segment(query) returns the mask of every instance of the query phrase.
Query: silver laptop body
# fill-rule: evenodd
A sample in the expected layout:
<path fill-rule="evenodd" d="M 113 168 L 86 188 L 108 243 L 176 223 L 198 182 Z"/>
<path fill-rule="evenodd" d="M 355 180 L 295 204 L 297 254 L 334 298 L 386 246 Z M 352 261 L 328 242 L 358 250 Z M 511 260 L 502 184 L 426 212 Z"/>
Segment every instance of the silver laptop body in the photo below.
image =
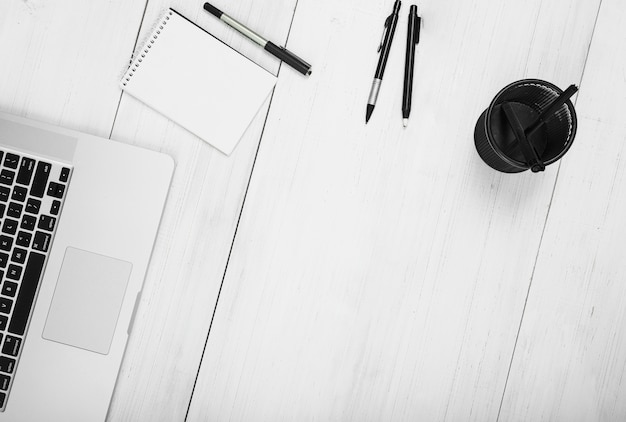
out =
<path fill-rule="evenodd" d="M 0 421 L 100 421 L 105 420 L 152 250 L 174 168 L 173 160 L 166 155 L 92 136 L 0 113 L 0 222 L 0 335 L 0 397 L 1 405 Z"/>

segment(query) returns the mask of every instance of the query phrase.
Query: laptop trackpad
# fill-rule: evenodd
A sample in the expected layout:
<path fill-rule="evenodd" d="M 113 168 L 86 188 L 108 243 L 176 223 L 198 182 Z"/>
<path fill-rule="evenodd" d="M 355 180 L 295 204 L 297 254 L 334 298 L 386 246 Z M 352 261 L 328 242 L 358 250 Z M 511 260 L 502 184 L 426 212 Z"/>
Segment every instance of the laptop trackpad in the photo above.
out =
<path fill-rule="evenodd" d="M 132 263 L 74 248 L 67 247 L 64 259 L 44 330 L 43 338 L 68 345 L 103 354 L 108 354 L 131 271 Z"/>

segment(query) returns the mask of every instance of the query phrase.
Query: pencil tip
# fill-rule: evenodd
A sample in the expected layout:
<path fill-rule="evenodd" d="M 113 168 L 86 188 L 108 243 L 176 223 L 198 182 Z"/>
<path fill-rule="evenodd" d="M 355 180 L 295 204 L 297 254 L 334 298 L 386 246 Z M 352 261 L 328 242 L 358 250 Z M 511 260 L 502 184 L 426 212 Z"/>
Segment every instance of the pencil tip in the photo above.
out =
<path fill-rule="evenodd" d="M 408 124 L 408 120 L 409 119 L 405 118 L 403 120 L 403 126 L 406 128 Z"/>
<path fill-rule="evenodd" d="M 366 123 L 368 122 L 373 112 L 374 108 L 374 106 L 370 104 L 367 105 L 366 114 Z"/>

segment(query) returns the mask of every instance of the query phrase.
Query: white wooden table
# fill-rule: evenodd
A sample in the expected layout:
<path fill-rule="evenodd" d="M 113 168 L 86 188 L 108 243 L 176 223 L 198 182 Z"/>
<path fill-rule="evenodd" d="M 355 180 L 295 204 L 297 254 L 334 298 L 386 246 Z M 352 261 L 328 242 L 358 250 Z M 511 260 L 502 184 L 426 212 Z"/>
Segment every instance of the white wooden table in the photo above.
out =
<path fill-rule="evenodd" d="M 418 2 L 423 28 L 416 63 L 413 109 L 408 128 L 402 127 L 400 110 L 409 1 L 404 2 L 378 104 L 368 125 L 364 124 L 365 106 L 377 58 L 376 49 L 392 0 L 215 0 L 214 4 L 277 43 L 283 44 L 313 64 L 313 74 L 306 79 L 203 11 L 202 2 L 153 0 L 3 0 L 0 4 L 0 110 L 165 152 L 174 157 L 177 167 L 137 317 L 109 412 L 110 421 L 301 421 L 305 420 L 538 421 L 626 421 L 626 4 L 621 0 L 503 0 Z M 120 91 L 117 84 L 137 43 L 142 41 L 163 9 L 171 6 L 278 76 L 277 86 L 231 157 L 225 156 L 160 115 Z M 574 82 L 581 87 L 575 100 L 579 123 L 577 138 L 564 159 L 540 174 L 503 175 L 484 165 L 473 146 L 474 123 L 498 90 L 509 82 L 530 77 L 548 80 L 563 88 Z"/>

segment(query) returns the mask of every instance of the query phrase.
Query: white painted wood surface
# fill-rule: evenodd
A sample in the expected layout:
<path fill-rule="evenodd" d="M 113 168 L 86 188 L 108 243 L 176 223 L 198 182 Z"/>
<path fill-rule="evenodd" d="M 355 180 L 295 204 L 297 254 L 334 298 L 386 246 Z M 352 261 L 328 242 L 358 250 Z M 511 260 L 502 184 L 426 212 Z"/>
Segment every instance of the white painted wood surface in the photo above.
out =
<path fill-rule="evenodd" d="M 378 103 L 369 125 L 364 125 L 365 104 L 377 58 L 375 50 L 392 1 L 346 0 L 214 1 L 216 5 L 278 43 L 285 43 L 313 65 L 313 75 L 306 79 L 201 10 L 201 3 L 150 1 L 6 0 L 0 3 L 0 109 L 169 153 L 178 165 L 134 328 L 109 413 L 110 421 L 169 421 L 186 420 L 478 420 L 626 420 L 624 309 L 623 217 L 623 156 L 626 74 L 623 53 L 626 7 L 618 0 L 530 0 L 419 2 L 424 25 L 416 62 L 413 110 L 408 129 L 402 129 L 400 107 L 408 2 L 404 4 Z M 117 84 L 138 37 L 140 43 L 164 8 L 173 7 L 280 77 L 273 99 L 267 102 L 230 158 L 225 156 L 119 90 Z M 577 107 L 581 124 L 576 143 L 561 164 L 541 174 L 502 175 L 490 169 L 477 157 L 472 140 L 475 120 L 502 85 L 526 77 L 539 77 L 563 87 L 582 81 Z M 216 302 L 217 310 L 205 348 Z"/>
<path fill-rule="evenodd" d="M 524 77 L 540 77 L 564 86 L 580 81 L 600 2 L 529 1 L 425 3 L 421 9 L 425 22 L 418 54 L 413 116 L 406 131 L 401 128 L 400 112 L 406 9 L 403 13 L 376 109 L 369 125 L 364 125 L 365 103 L 376 60 L 375 50 L 390 2 L 347 2 L 300 0 L 289 41 L 310 46 L 312 63 L 322 63 L 307 83 L 285 72 L 277 87 L 189 413 L 189 420 L 496 420 L 511 357 L 557 173 L 556 165 L 543 174 L 501 175 L 482 164 L 474 149 L 472 135 L 476 119 L 502 85 Z"/>
<path fill-rule="evenodd" d="M 562 163 L 541 247 L 499 420 L 508 421 L 626 421 L 626 259 L 626 164 L 626 57 L 621 46 L 626 45 L 626 5 L 620 0 L 603 0 L 577 104 L 580 129 L 572 150 Z"/>
<path fill-rule="evenodd" d="M 57 0 L 53 2 L 42 0 L 2 0 L 0 4 L 0 106 L 3 111 L 71 128 L 106 137 L 110 134 L 121 93 L 117 85 L 124 65 L 128 64 L 145 4 L 144 0 L 97 2 L 87 2 L 79 0 Z"/>

